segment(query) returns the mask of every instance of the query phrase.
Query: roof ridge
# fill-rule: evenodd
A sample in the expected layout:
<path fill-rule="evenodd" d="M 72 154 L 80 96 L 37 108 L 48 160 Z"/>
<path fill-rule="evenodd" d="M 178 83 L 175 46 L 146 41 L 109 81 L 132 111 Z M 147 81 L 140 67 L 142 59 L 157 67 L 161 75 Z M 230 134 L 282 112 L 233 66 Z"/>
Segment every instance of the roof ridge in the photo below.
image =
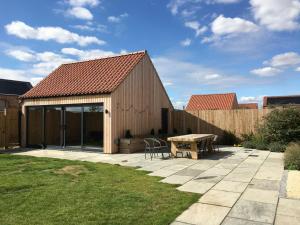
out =
<path fill-rule="evenodd" d="M 94 59 L 80 60 L 72 62 L 64 63 L 60 64 L 63 65 L 67 65 L 71 64 L 82 63 L 87 62 L 94 61 L 98 60 L 103 59 L 115 58 L 124 56 L 138 54 L 142 53 L 146 54 L 147 52 L 147 50 L 141 50 L 139 51 L 132 52 L 121 54 L 123 53 L 117 54 L 119 55 L 114 55 L 103 57 L 96 58 Z"/>
<path fill-rule="evenodd" d="M 232 94 L 236 95 L 236 93 L 232 92 L 228 93 L 222 93 L 208 94 L 194 94 L 191 96 L 204 96 L 219 95 L 227 95 Z"/>
<path fill-rule="evenodd" d="M 28 81 L 14 80 L 10 79 L 6 79 L 0 78 L 0 80 L 9 81 L 23 83 L 31 83 Z"/>

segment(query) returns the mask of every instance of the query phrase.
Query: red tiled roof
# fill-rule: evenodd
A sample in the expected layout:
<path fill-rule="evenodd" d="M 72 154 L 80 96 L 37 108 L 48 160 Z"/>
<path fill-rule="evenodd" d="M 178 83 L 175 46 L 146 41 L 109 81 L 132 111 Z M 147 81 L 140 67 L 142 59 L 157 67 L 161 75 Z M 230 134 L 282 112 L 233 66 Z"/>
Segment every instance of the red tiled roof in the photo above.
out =
<path fill-rule="evenodd" d="M 226 110 L 233 109 L 237 108 L 237 101 L 236 94 L 234 93 L 227 93 L 225 94 L 218 94 L 198 95 L 192 95 L 190 99 L 186 108 L 186 110 Z"/>
<path fill-rule="evenodd" d="M 104 94 L 113 92 L 145 55 L 146 51 L 131 53 L 130 54 L 115 56 L 104 58 L 66 64 L 63 64 L 51 73 L 33 88 L 22 96 L 21 98 L 57 97 L 60 96 L 84 95 L 95 94 Z"/>
<path fill-rule="evenodd" d="M 239 104 L 239 108 L 242 109 L 258 109 L 258 104 L 256 103 L 245 103 L 243 104 Z"/>

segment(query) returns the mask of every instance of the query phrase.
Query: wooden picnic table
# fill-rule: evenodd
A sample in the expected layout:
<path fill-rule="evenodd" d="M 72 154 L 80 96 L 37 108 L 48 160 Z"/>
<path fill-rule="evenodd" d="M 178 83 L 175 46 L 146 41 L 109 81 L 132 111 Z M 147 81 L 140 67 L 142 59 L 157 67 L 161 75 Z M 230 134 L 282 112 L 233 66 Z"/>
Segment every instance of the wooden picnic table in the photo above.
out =
<path fill-rule="evenodd" d="M 215 135 L 213 134 L 189 134 L 187 135 L 183 135 L 179 136 L 169 137 L 167 140 L 171 142 L 171 152 L 175 157 L 177 152 L 188 151 L 191 153 L 192 159 L 198 159 L 198 154 L 197 143 L 207 140 L 207 146 L 206 146 L 209 152 L 211 152 L 213 149 L 212 145 L 212 141 Z M 189 144 L 191 148 L 187 149 L 183 149 L 179 147 L 181 144 Z"/>

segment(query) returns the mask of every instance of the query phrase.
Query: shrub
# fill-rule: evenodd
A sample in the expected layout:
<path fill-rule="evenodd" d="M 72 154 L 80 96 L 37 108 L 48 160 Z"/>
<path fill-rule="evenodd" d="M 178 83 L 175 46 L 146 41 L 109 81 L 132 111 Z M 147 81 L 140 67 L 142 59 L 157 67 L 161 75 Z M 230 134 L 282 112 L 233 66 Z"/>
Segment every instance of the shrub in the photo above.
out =
<path fill-rule="evenodd" d="M 248 148 L 256 149 L 261 150 L 267 150 L 268 148 L 268 144 L 263 136 L 259 134 L 253 135 L 253 134 L 250 136 L 242 143 L 243 147 Z"/>
<path fill-rule="evenodd" d="M 245 141 L 242 143 L 242 145 L 244 148 L 255 149 L 256 147 L 255 143 L 253 141 L 249 140 Z"/>
<path fill-rule="evenodd" d="M 287 144 L 291 142 L 300 140 L 300 110 L 293 108 L 289 108 L 285 109 L 276 109 L 271 112 L 264 118 L 264 122 L 262 126 L 258 129 L 258 133 L 262 135 L 268 143 L 276 142 L 280 142 L 284 144 Z"/>
<path fill-rule="evenodd" d="M 286 145 L 281 143 L 282 142 L 273 142 L 268 145 L 268 149 L 272 152 L 284 152 L 286 148 Z"/>
<path fill-rule="evenodd" d="M 300 170 L 300 144 L 298 143 L 290 143 L 286 149 L 284 156 L 284 160 L 285 168 L 291 170 Z"/>
<path fill-rule="evenodd" d="M 220 143 L 224 145 L 228 145 L 233 146 L 235 144 L 240 143 L 240 141 L 233 132 L 229 131 L 224 131 L 223 134 L 222 139 L 221 137 Z"/>

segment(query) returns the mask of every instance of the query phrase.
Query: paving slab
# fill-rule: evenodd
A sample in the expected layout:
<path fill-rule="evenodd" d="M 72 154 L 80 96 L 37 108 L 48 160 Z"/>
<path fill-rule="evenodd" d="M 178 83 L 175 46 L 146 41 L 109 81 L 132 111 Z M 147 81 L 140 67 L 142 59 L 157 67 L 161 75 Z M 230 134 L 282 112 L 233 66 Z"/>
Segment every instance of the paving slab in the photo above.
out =
<path fill-rule="evenodd" d="M 249 183 L 238 182 L 232 181 L 228 181 L 222 180 L 213 187 L 214 190 L 220 190 L 232 192 L 242 193 L 246 188 L 248 184 Z"/>
<path fill-rule="evenodd" d="M 243 200 L 240 199 L 234 206 L 230 212 L 228 216 L 232 217 L 259 222 L 268 223 L 273 223 L 275 217 L 276 205 L 274 204 L 270 204 L 258 202 Z"/>
<path fill-rule="evenodd" d="M 169 225 L 192 225 L 194 224 L 185 223 L 177 221 L 175 221 Z"/>
<path fill-rule="evenodd" d="M 178 190 L 188 192 L 203 194 L 205 193 L 215 185 L 215 183 L 213 183 L 197 182 L 193 180 L 191 181 L 190 181 L 177 188 Z"/>
<path fill-rule="evenodd" d="M 199 201 L 199 202 L 204 203 L 222 206 L 228 207 L 232 207 L 238 199 L 240 197 L 240 193 L 236 193 L 232 192 L 215 190 L 210 190 L 202 196 Z"/>
<path fill-rule="evenodd" d="M 279 192 L 278 191 L 274 191 L 258 189 L 253 189 L 247 188 L 245 192 L 242 194 L 241 199 L 246 200 L 259 202 L 273 204 L 277 204 Z"/>
<path fill-rule="evenodd" d="M 193 177 L 197 176 L 203 172 L 204 172 L 203 170 L 199 170 L 187 168 L 188 169 L 184 169 L 176 173 L 176 175 L 189 176 L 193 176 Z"/>
<path fill-rule="evenodd" d="M 276 180 L 280 181 L 282 176 L 283 170 L 276 169 L 275 167 L 270 168 L 272 167 L 262 168 L 262 166 L 254 177 L 256 179 L 274 180 Z"/>
<path fill-rule="evenodd" d="M 178 171 L 171 170 L 159 169 L 161 170 L 157 170 L 153 172 L 148 174 L 148 175 L 152 176 L 167 177 L 172 175 L 176 173 Z"/>
<path fill-rule="evenodd" d="M 252 174 L 242 173 L 235 173 L 233 172 L 224 177 L 224 180 L 230 181 L 245 182 L 250 182 L 252 180 L 253 176 Z"/>
<path fill-rule="evenodd" d="M 223 225 L 272 225 L 268 223 L 263 223 L 259 222 L 246 220 L 242 219 L 228 217 L 227 216 L 222 224 Z"/>
<path fill-rule="evenodd" d="M 256 179 L 252 179 L 250 183 L 249 184 L 248 188 L 260 189 L 265 190 L 279 191 L 280 186 L 280 182 L 276 180 L 272 180 Z"/>
<path fill-rule="evenodd" d="M 286 188 L 287 193 L 287 197 L 290 198 L 300 199 L 300 171 L 288 171 L 287 187 Z"/>
<path fill-rule="evenodd" d="M 164 178 L 166 179 L 164 179 L 160 181 L 164 183 L 175 184 L 183 184 L 187 182 L 192 179 L 193 179 L 193 176 L 185 176 L 175 175 L 171 175 L 171 176 Z"/>
<path fill-rule="evenodd" d="M 299 225 L 300 223 L 300 217 L 296 217 L 290 216 L 279 215 L 277 214 L 275 219 L 275 223 L 273 224 L 278 225 Z"/>
<path fill-rule="evenodd" d="M 280 215 L 295 217 L 300 217 L 300 200 L 293 199 L 289 199 L 281 198 L 280 197 L 277 210 L 277 214 Z"/>
<path fill-rule="evenodd" d="M 223 220 L 228 213 L 230 209 L 230 208 L 226 207 L 210 205 L 209 204 L 195 203 L 187 210 L 182 213 L 176 220 L 177 221 L 193 224 L 200 225 L 220 225 Z"/>

